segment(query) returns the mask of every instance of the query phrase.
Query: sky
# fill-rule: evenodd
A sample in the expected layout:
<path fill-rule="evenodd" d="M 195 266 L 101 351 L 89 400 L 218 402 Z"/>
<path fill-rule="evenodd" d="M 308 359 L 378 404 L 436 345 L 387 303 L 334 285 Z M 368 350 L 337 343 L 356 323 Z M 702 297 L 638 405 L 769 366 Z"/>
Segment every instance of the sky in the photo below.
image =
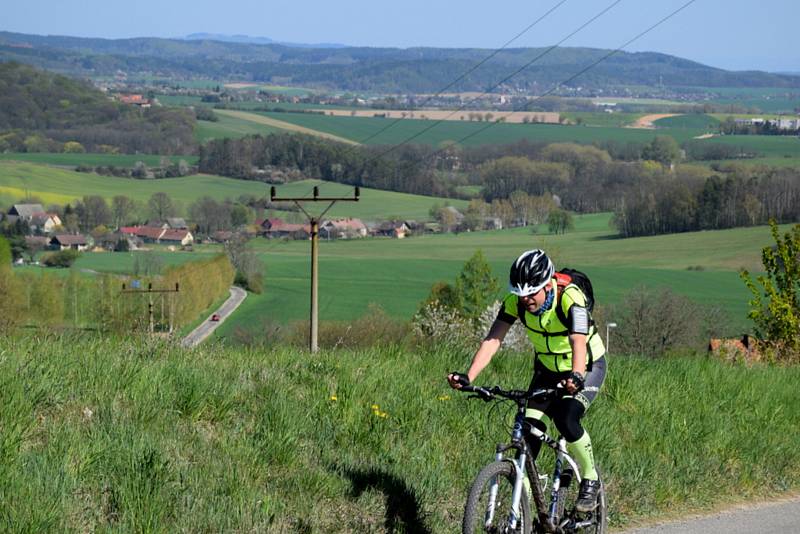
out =
<path fill-rule="evenodd" d="M 296 43 L 335 43 L 358 46 L 407 48 L 413 46 L 499 48 L 563 0 L 506 0 L 498 3 L 475 0 L 382 0 L 212 0 L 137 0 L 129 3 L 116 0 L 27 0 L 23 2 L 3 1 L 0 30 L 23 33 L 111 38 L 146 37 L 180 37 L 199 32 L 233 35 L 249 35 Z M 654 51 L 675 55 L 724 69 L 800 72 L 800 46 L 797 41 L 800 0 L 696 0 L 684 10 L 625 49 L 629 51 Z M 621 0 L 616 6 L 561 45 L 615 49 L 690 0 Z M 516 47 L 552 46 L 616 0 L 568 0 L 509 46 Z"/>

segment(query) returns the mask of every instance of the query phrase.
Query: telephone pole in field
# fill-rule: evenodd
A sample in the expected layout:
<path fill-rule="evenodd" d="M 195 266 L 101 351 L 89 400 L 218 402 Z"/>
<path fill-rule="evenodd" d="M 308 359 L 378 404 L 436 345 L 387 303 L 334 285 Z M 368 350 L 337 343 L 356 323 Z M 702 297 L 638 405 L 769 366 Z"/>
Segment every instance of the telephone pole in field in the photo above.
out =
<path fill-rule="evenodd" d="M 306 216 L 310 222 L 311 244 L 311 282 L 310 327 L 309 348 L 312 353 L 318 352 L 318 255 L 319 225 L 323 217 L 337 201 L 359 201 L 360 193 L 360 188 L 356 186 L 352 197 L 320 197 L 318 186 L 313 186 L 313 196 L 309 198 L 276 198 L 276 188 L 272 186 L 270 192 L 271 202 L 293 202 Z M 326 202 L 330 203 L 320 215 L 314 216 L 308 213 L 301 204 L 305 202 Z"/>
<path fill-rule="evenodd" d="M 148 316 L 149 330 L 150 334 L 154 334 L 154 309 L 153 294 L 158 293 L 162 294 L 167 293 L 179 293 L 179 283 L 176 282 L 174 289 L 153 289 L 152 283 L 148 283 L 147 289 L 142 289 L 139 280 L 133 280 L 131 284 L 131 289 L 127 288 L 127 284 L 122 283 L 122 294 L 131 294 L 135 293 L 148 295 Z M 170 314 L 169 323 L 170 333 L 172 333 L 173 327 L 173 317 L 174 309 L 170 300 L 169 313 Z M 164 315 L 163 306 L 163 299 L 162 302 L 162 320 Z"/>

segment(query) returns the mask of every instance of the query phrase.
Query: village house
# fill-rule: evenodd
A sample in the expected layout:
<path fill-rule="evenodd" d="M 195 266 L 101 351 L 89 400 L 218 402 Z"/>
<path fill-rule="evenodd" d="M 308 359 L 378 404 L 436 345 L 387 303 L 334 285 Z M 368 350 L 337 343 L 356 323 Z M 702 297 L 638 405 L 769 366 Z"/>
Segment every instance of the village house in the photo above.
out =
<path fill-rule="evenodd" d="M 134 234 L 120 232 L 108 233 L 98 239 L 96 245 L 108 251 L 114 251 L 118 249 L 119 243 L 124 239 L 127 243 L 127 249 L 131 251 L 136 250 L 143 244 L 142 240 Z"/>
<path fill-rule="evenodd" d="M 176 230 L 185 230 L 189 228 L 184 218 L 178 217 L 171 217 L 167 218 L 166 222 L 169 228 Z"/>
<path fill-rule="evenodd" d="M 15 220 L 18 218 L 26 222 L 30 222 L 35 215 L 44 213 L 45 211 L 41 204 L 14 204 L 8 213 L 10 220 Z"/>
<path fill-rule="evenodd" d="M 116 98 L 122 103 L 137 106 L 141 108 L 148 108 L 152 106 L 152 101 L 140 94 L 121 94 Z"/>
<path fill-rule="evenodd" d="M 56 250 L 64 250 L 71 249 L 81 251 L 86 250 L 90 245 L 85 236 L 79 234 L 75 235 L 71 234 L 57 234 L 50 239 L 49 244 L 51 249 Z"/>
<path fill-rule="evenodd" d="M 385 221 L 372 227 L 371 234 L 377 237 L 388 237 L 400 239 L 405 238 L 410 232 L 409 226 L 404 221 Z"/>
<path fill-rule="evenodd" d="M 32 232 L 36 233 L 49 234 L 53 233 L 56 229 L 62 225 L 62 222 L 59 215 L 41 212 L 35 214 L 29 222 L 29 226 Z"/>
<path fill-rule="evenodd" d="M 187 229 L 169 229 L 165 223 L 158 226 L 150 226 L 124 227 L 120 228 L 120 232 L 125 235 L 130 235 L 138 237 L 145 243 L 160 243 L 185 246 L 192 244 L 194 241 L 194 236 Z"/>
<path fill-rule="evenodd" d="M 327 239 L 345 239 L 366 237 L 368 233 L 366 225 L 360 219 L 354 218 L 344 218 L 344 219 L 325 220 L 320 226 L 320 237 Z"/>
<path fill-rule="evenodd" d="M 279 218 L 268 218 L 262 220 L 258 219 L 254 222 L 260 229 L 261 233 L 266 234 L 266 232 L 270 230 L 273 226 L 278 225 L 284 224 L 283 220 Z"/>
<path fill-rule="evenodd" d="M 234 235 L 233 231 L 224 230 L 220 230 L 212 233 L 210 237 L 214 242 L 221 243 L 225 243 L 231 240 Z"/>
<path fill-rule="evenodd" d="M 175 230 L 169 229 L 171 230 L 165 230 L 158 240 L 159 243 L 186 246 L 193 244 L 194 239 L 193 235 L 188 230 L 182 229 Z"/>
<path fill-rule="evenodd" d="M 264 231 L 264 236 L 268 238 L 281 238 L 286 237 L 292 239 L 309 239 L 311 234 L 311 229 L 309 224 L 296 224 L 282 222 L 270 224 L 270 228 Z"/>

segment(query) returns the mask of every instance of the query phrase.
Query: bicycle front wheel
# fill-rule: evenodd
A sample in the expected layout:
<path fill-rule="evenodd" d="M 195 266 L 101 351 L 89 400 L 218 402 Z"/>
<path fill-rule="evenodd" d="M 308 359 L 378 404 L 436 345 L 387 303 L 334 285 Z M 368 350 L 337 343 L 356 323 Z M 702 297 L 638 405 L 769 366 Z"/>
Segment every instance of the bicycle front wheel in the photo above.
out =
<path fill-rule="evenodd" d="M 488 533 L 495 534 L 531 534 L 531 518 L 530 503 L 523 485 L 516 525 L 512 530 L 510 520 L 512 516 L 512 498 L 514 483 L 516 476 L 514 466 L 508 461 L 490 463 L 480 471 L 473 484 L 466 503 L 462 528 L 464 534 Z"/>

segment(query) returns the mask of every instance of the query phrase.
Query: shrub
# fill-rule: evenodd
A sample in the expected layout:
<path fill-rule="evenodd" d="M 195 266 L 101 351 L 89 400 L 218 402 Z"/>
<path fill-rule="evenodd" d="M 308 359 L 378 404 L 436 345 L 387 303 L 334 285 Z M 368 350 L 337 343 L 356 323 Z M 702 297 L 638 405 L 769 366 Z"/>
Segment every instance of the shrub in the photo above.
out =
<path fill-rule="evenodd" d="M 762 251 L 762 260 L 766 273 L 756 279 L 761 288 L 752 280 L 748 271 L 742 269 L 740 276 L 753 294 L 753 298 L 750 302 L 751 309 L 748 315 L 755 323 L 757 335 L 764 337 L 772 346 L 771 355 L 778 360 L 800 360 L 800 281 L 800 224 L 797 224 L 781 238 L 775 220 L 770 220 L 771 234 L 776 242 L 776 247 L 765 247 Z"/>
<path fill-rule="evenodd" d="M 469 320 L 475 322 L 490 303 L 498 292 L 499 288 L 497 281 L 493 276 L 491 267 L 487 262 L 482 252 L 478 249 L 464 265 L 457 278 L 454 290 L 463 316 Z"/>
<path fill-rule="evenodd" d="M 469 321 L 462 316 L 457 310 L 434 301 L 423 307 L 412 319 L 412 331 L 416 340 L 423 344 L 438 344 L 449 346 L 462 347 L 477 340 L 477 336 Z"/>
<path fill-rule="evenodd" d="M 657 357 L 678 349 L 700 349 L 709 336 L 720 334 L 714 330 L 717 326 L 726 323 L 720 318 L 723 314 L 719 308 L 705 307 L 667 288 L 656 290 L 645 287 L 639 287 L 628 293 L 623 299 L 622 304 L 612 307 L 608 316 L 613 317 L 619 326 L 615 332 L 616 348 L 615 352 L 652 357 Z"/>
<path fill-rule="evenodd" d="M 48 254 L 42 259 L 42 263 L 46 266 L 51 267 L 69 268 L 81 254 L 79 251 L 72 249 L 67 249 Z"/>

